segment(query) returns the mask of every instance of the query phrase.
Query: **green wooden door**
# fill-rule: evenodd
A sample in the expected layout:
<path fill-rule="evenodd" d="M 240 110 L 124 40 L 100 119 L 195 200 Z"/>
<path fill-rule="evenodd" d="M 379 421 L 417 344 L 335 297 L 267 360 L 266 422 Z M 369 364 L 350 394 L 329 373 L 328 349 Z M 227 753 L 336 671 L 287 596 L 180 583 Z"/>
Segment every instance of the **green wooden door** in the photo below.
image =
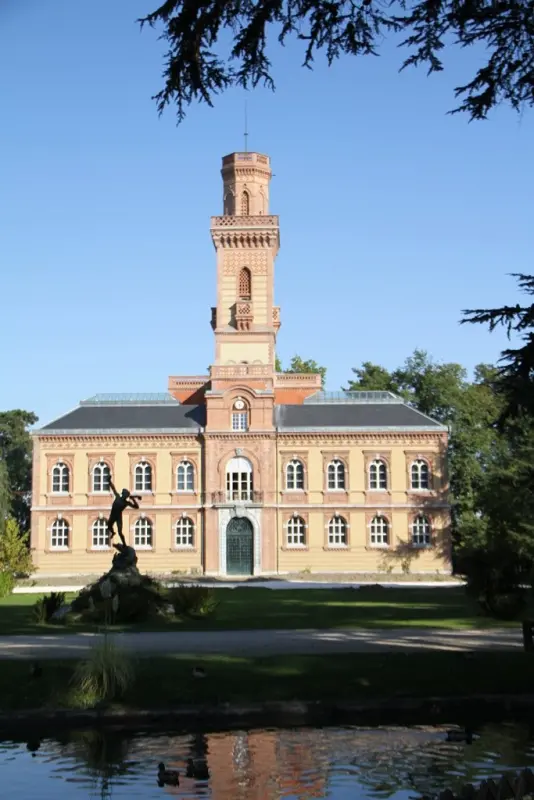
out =
<path fill-rule="evenodd" d="M 228 575 L 253 575 L 253 527 L 249 520 L 245 518 L 234 517 L 228 524 L 226 535 L 226 570 Z"/>

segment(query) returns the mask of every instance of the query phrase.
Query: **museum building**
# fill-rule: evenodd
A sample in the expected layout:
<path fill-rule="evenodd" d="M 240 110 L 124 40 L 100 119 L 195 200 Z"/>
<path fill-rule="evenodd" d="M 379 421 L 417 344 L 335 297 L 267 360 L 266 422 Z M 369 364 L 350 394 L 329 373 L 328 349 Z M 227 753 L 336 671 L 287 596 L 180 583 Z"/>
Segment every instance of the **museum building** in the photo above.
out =
<path fill-rule="evenodd" d="M 274 304 L 274 266 L 280 242 L 278 218 L 269 212 L 270 160 L 265 154 L 237 152 L 222 158 L 223 215 L 211 218 L 211 233 L 216 255 L 216 305 L 211 310 L 215 357 L 207 375 L 169 377 L 166 393 L 96 395 L 34 433 L 31 545 L 36 566 L 41 575 L 99 574 L 109 567 L 111 550 L 106 523 L 112 501 L 109 480 L 141 496 L 140 509 L 124 512 L 125 537 L 138 553 L 140 569 L 153 573 L 234 576 L 310 573 L 377 573 L 381 572 L 450 573 L 450 513 L 447 472 L 447 428 L 387 392 L 323 392 L 320 375 L 276 372 L 276 339 L 281 323 L 280 308 Z"/>

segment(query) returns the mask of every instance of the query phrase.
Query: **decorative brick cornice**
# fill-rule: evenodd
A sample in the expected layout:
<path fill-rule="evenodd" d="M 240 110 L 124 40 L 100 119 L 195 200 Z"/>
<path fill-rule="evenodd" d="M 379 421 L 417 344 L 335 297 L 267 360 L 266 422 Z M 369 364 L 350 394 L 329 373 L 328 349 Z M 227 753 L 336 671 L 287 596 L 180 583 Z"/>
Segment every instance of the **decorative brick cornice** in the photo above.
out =
<path fill-rule="evenodd" d="M 83 449 L 97 447 L 118 448 L 137 447 L 141 445 L 144 447 L 171 448 L 178 445 L 191 447 L 199 444 L 200 435 L 182 434 L 168 435 L 143 432 L 136 433 L 128 431 L 128 434 L 91 434 L 39 435 L 39 441 L 42 446 Z"/>
<path fill-rule="evenodd" d="M 282 446 L 301 446 L 305 444 L 316 445 L 330 445 L 335 446 L 341 444 L 345 446 L 375 446 L 382 449 L 386 445 L 404 445 L 408 447 L 422 445 L 428 447 L 432 442 L 437 444 L 440 438 L 436 433 L 428 432 L 383 432 L 367 433 L 355 430 L 334 431 L 326 433 L 317 431 L 304 431 L 300 433 L 296 431 L 282 431 L 278 430 L 277 434 Z"/>

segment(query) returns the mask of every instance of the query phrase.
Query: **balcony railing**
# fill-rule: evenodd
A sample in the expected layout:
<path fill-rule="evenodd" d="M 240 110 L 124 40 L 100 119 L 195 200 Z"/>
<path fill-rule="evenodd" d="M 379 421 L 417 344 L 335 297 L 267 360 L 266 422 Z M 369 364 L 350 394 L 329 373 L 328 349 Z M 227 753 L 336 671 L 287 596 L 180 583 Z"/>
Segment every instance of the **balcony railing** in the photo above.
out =
<path fill-rule="evenodd" d="M 215 365 L 210 368 L 210 375 L 212 379 L 227 379 L 248 377 L 255 378 L 270 377 L 273 368 L 265 364 L 229 364 L 227 365 Z"/>
<path fill-rule="evenodd" d="M 235 491 L 223 491 L 213 492 L 211 495 L 211 501 L 213 505 L 228 505 L 239 503 L 244 503 L 259 504 L 263 503 L 263 492 L 255 490 L 237 490 Z"/>

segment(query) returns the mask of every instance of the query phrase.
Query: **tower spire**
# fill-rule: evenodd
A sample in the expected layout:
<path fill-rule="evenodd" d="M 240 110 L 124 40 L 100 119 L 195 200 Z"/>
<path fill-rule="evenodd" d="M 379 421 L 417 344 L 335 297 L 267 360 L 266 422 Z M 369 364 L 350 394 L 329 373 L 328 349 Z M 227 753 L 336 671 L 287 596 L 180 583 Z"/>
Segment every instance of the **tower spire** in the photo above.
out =
<path fill-rule="evenodd" d="M 244 116 L 245 126 L 244 137 L 245 147 L 244 152 L 248 154 L 248 121 L 247 106 L 247 102 L 245 99 Z"/>

